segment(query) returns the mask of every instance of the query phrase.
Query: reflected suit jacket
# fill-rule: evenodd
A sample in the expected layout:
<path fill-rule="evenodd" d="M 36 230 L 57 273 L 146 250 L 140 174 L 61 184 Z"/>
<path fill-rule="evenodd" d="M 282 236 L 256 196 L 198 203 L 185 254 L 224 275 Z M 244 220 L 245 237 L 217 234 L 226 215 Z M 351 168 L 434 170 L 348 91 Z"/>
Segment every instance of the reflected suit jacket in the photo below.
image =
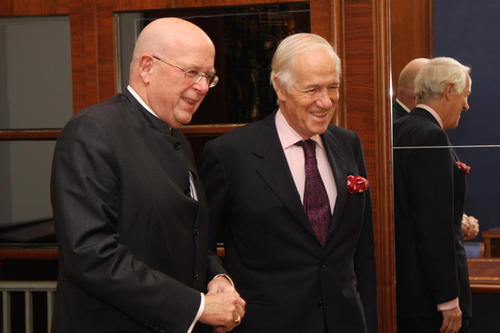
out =
<path fill-rule="evenodd" d="M 471 297 L 469 285 L 467 262 L 463 241 L 461 226 L 465 193 L 465 175 L 457 166 L 457 158 L 455 153 L 449 146 L 448 136 L 433 116 L 426 110 L 416 107 L 409 115 L 398 120 L 394 125 L 394 148 L 395 218 L 397 301 L 398 316 L 411 317 L 419 316 L 430 317 L 439 315 L 436 305 L 459 297 L 459 304 L 464 318 L 471 317 Z M 404 149 L 404 147 L 423 147 L 419 149 Z M 424 148 L 431 146 L 442 148 Z"/>
<path fill-rule="evenodd" d="M 224 272 L 216 255 L 208 255 L 208 214 L 205 196 L 199 181 L 190 146 L 180 131 L 170 130 L 166 124 L 145 110 L 129 92 L 115 96 L 106 102 L 81 111 L 66 125 L 58 140 L 54 156 L 51 189 L 60 259 L 60 264 L 53 325 L 53 332 L 171 332 L 186 333 L 198 310 L 200 303 L 200 291 L 205 290 L 207 279 Z M 188 169 L 192 174 L 199 201 L 193 200 L 189 193 Z"/>
<path fill-rule="evenodd" d="M 338 195 L 326 244 L 322 247 L 310 226 L 290 171 L 276 130 L 275 113 L 263 120 L 232 131 L 207 143 L 202 153 L 200 171 L 206 189 L 209 202 L 212 237 L 222 228 L 226 253 L 224 260 L 226 267 L 242 297 L 247 301 L 246 314 L 236 332 L 326 332 L 326 326 L 329 332 L 378 332 L 376 280 L 371 203 L 369 191 L 353 194 L 347 193 L 347 175 L 366 175 L 364 159 L 359 138 L 354 132 L 331 125 L 322 137 L 337 186 Z"/>
<path fill-rule="evenodd" d="M 400 118 L 407 115 L 408 113 L 401 105 L 401 104 L 396 101 L 394 101 L 392 108 L 392 119 L 393 123 L 399 119 Z"/>

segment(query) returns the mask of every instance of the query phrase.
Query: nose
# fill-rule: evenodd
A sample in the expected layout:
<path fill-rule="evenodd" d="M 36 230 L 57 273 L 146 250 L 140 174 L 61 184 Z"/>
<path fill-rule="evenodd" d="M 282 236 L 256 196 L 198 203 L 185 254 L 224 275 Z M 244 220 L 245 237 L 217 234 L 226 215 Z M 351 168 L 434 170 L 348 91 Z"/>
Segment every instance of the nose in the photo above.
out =
<path fill-rule="evenodd" d="M 200 75 L 200 77 L 194 82 L 193 87 L 200 92 L 200 93 L 205 94 L 207 93 L 210 87 L 209 86 L 210 84 L 208 78 L 202 75 Z"/>
<path fill-rule="evenodd" d="M 463 108 L 463 112 L 467 112 L 469 110 L 469 106 L 468 101 L 466 101 L 464 107 Z"/>
<path fill-rule="evenodd" d="M 328 109 L 332 107 L 336 98 L 330 94 L 329 95 L 328 91 L 324 90 L 325 91 L 321 91 L 316 101 L 316 104 L 320 107 L 324 109 Z"/>

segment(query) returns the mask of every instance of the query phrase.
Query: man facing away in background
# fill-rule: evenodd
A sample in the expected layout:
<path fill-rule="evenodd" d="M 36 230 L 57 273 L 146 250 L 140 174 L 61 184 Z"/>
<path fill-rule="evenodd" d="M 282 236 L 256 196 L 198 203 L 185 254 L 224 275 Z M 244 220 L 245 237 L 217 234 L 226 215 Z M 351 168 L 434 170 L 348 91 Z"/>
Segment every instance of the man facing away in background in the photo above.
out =
<path fill-rule="evenodd" d="M 394 150 L 395 221 L 396 255 L 397 314 L 398 333 L 423 332 L 439 332 L 444 333 L 469 332 L 471 313 L 471 294 L 469 284 L 467 262 L 461 227 L 466 186 L 466 167 L 451 148 L 445 129 L 457 128 L 461 113 L 469 110 L 468 99 L 471 89 L 470 69 L 452 58 L 440 57 L 428 61 L 419 72 L 415 80 L 416 106 L 409 114 L 394 123 Z"/>

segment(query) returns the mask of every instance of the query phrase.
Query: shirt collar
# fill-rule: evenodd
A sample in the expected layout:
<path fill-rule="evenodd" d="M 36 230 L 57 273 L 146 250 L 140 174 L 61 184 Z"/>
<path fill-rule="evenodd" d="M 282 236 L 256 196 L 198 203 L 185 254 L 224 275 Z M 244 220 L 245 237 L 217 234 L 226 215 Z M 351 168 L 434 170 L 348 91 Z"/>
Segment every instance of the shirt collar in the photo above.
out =
<path fill-rule="evenodd" d="M 441 118 L 437 112 L 429 106 L 425 104 L 417 104 L 416 107 L 424 109 L 430 113 L 438 122 L 441 128 L 444 130 L 443 123 L 442 119 Z"/>
<path fill-rule="evenodd" d="M 408 114 L 411 111 L 406 105 L 397 98 L 396 97 L 396 101 Z"/>
<path fill-rule="evenodd" d="M 128 84 L 127 89 L 133 96 L 146 110 L 152 114 L 157 118 L 159 118 L 157 114 L 146 104 L 133 88 L 129 85 Z"/>
<path fill-rule="evenodd" d="M 284 150 L 294 145 L 298 142 L 304 140 L 288 123 L 286 119 L 280 110 L 278 110 L 275 119 L 275 123 L 280 141 Z M 315 141 L 320 147 L 324 147 L 323 146 L 321 138 L 319 134 L 314 134 L 310 139 Z"/>

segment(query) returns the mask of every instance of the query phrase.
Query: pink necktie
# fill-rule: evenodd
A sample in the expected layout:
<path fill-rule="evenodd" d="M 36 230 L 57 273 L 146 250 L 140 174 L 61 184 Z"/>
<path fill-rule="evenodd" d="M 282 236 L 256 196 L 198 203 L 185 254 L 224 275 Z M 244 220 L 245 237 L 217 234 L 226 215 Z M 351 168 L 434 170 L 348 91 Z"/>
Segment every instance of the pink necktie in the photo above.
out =
<path fill-rule="evenodd" d="M 317 167 L 317 164 L 315 148 L 316 142 L 310 139 L 298 142 L 296 144 L 303 147 L 305 159 L 305 184 L 303 205 L 310 224 L 321 244 L 324 245 L 328 231 L 331 218 L 330 206 L 328 196 L 324 185 Z"/>

